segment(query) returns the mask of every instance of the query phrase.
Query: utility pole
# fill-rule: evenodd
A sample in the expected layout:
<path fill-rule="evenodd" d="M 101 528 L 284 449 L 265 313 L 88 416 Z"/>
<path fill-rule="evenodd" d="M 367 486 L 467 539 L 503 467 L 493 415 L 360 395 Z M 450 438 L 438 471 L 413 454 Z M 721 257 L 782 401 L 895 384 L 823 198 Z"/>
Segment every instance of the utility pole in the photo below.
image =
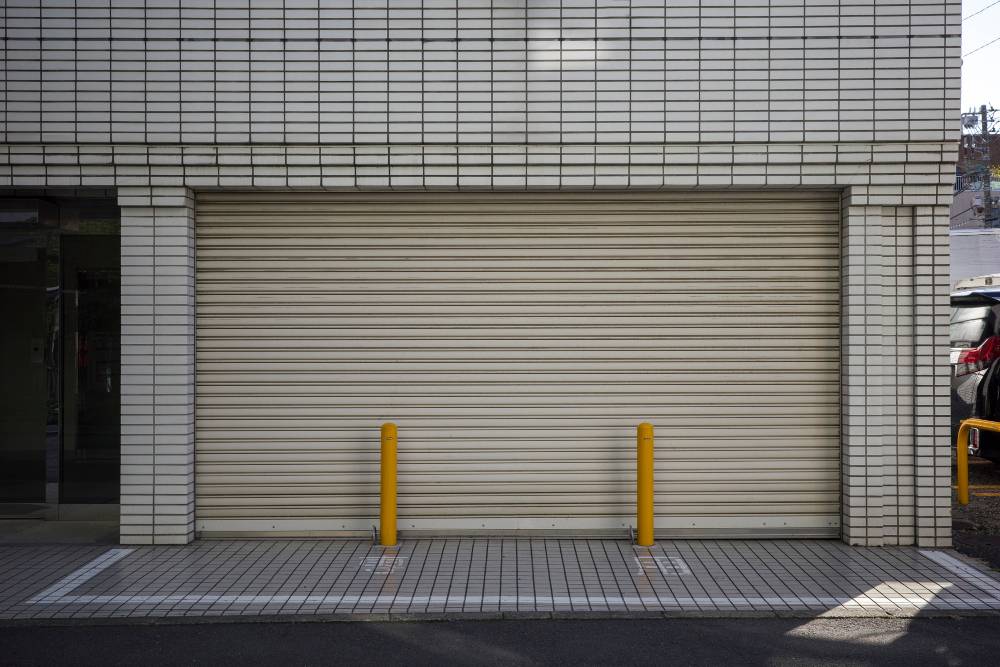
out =
<path fill-rule="evenodd" d="M 981 105 L 981 111 L 982 133 L 984 145 L 983 151 L 983 155 L 985 163 L 985 172 L 983 184 L 984 191 L 983 196 L 984 213 L 983 216 L 984 227 L 994 227 L 994 216 L 992 204 L 991 188 L 992 172 L 991 164 L 989 131 L 987 109 L 987 105 Z"/>

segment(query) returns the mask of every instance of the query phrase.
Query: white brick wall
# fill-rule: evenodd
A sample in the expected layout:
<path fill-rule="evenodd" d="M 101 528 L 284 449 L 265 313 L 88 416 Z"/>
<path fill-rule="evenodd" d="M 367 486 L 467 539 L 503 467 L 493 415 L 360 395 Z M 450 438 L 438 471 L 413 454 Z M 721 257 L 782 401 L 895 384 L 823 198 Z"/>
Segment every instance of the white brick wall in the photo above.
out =
<path fill-rule="evenodd" d="M 716 5 L 610 0 L 517 3 L 456 0 L 345 2 L 237 0 L 207 8 L 197 3 L 94 0 L 74 6 L 52 0 L 8 0 L 2 9 L 5 42 L 0 121 L 0 188 L 117 188 L 123 209 L 123 386 L 123 541 L 177 543 L 191 539 L 193 522 L 193 190 L 283 189 L 830 188 L 843 191 L 843 450 L 844 536 L 851 544 L 949 544 L 949 413 L 947 345 L 948 211 L 957 136 L 961 3 L 735 1 Z"/>
<path fill-rule="evenodd" d="M 348 2 L 235 0 L 217 6 L 176 1 L 104 0 L 75 4 L 54 0 L 8 0 L 3 6 L 6 80 L 0 142 L 142 143 L 409 144 L 755 142 L 904 141 L 943 141 L 952 135 L 958 102 L 960 2 L 737 0 L 716 3 L 589 0 L 534 2 L 467 0 Z"/>

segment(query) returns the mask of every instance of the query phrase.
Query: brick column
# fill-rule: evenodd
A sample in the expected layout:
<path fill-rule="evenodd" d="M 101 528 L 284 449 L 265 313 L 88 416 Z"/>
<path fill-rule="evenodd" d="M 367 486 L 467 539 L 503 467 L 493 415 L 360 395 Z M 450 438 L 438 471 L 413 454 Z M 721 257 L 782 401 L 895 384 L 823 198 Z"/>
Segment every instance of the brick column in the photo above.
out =
<path fill-rule="evenodd" d="M 119 185 L 118 192 L 122 215 L 122 400 L 121 543 L 126 544 L 187 544 L 194 536 L 194 200 L 191 191 L 183 187 L 132 187 Z"/>
<path fill-rule="evenodd" d="M 916 543 L 919 547 L 951 547 L 951 509 L 950 372 L 949 353 L 950 277 L 949 210 L 947 206 L 914 206 L 914 318 L 915 340 L 914 348 L 915 454 Z"/>
<path fill-rule="evenodd" d="M 883 370 L 882 343 L 883 261 L 882 206 L 855 205 L 849 188 L 843 198 L 841 258 L 842 395 L 841 458 L 842 482 L 842 537 L 851 545 L 877 546 L 883 544 L 883 471 L 882 430 L 883 426 L 882 381 Z"/>
<path fill-rule="evenodd" d="M 883 208 L 882 219 L 883 245 L 883 381 L 882 390 L 883 412 L 883 545 L 912 545 L 915 540 L 914 446 L 913 435 L 914 406 L 913 397 L 914 385 L 913 272 L 913 222 L 912 207 L 889 207 Z"/>

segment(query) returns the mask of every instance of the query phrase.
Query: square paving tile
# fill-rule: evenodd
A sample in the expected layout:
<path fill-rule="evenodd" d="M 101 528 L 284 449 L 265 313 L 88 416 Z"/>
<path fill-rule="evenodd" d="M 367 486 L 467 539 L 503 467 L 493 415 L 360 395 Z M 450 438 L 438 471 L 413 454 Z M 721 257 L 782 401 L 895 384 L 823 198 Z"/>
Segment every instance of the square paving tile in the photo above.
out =
<path fill-rule="evenodd" d="M 200 541 L 185 547 L 106 547 L 90 545 L 0 545 L 0 619 L 228 615 L 569 611 L 609 612 L 756 610 L 836 610 L 909 611 L 923 609 L 1000 610 L 1000 582 L 993 573 L 949 550 L 924 550 L 903 547 L 855 548 L 832 540 L 767 541 L 663 540 L 648 549 L 613 540 L 448 538 L 407 540 L 395 548 L 385 548 L 360 540 Z"/>

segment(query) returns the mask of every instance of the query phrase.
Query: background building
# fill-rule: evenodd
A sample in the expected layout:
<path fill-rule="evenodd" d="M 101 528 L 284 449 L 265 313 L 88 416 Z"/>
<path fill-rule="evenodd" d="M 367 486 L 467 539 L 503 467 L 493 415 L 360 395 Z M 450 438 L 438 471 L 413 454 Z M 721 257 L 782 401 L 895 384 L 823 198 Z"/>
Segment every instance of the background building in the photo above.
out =
<path fill-rule="evenodd" d="M 1000 138 L 997 134 L 995 111 L 987 106 L 984 124 L 982 104 L 980 110 L 962 114 L 962 134 L 959 145 L 956 180 L 950 214 L 951 281 L 953 285 L 960 280 L 1000 272 L 1000 231 L 998 224 L 997 192 L 1000 192 L 1000 165 L 994 164 L 1000 154 Z"/>
<path fill-rule="evenodd" d="M 0 182 L 10 215 L 3 229 L 4 300 L 32 293 L 32 329 L 23 316 L 1 318 L 9 351 L 2 391 L 32 403 L 0 422 L 0 449 L 23 470 L 16 502 L 61 507 L 104 498 L 72 495 L 71 461 L 114 460 L 114 424 L 96 432 L 92 456 L 72 442 L 81 397 L 103 386 L 104 416 L 120 391 L 120 506 L 123 543 L 184 543 L 202 535 L 362 534 L 377 517 L 378 426 L 391 419 L 400 429 L 400 530 L 412 534 L 623 534 L 634 517 L 634 428 L 642 420 L 657 426 L 657 529 L 660 536 L 841 536 L 852 544 L 950 545 L 948 224 L 959 130 L 960 3 L 793 3 L 494 2 L 284 3 L 238 0 L 221 5 L 97 1 L 75 7 L 44 1 L 6 4 Z M 120 256 L 112 259 L 96 239 L 120 233 Z M 107 306 L 120 279 L 120 330 Z"/>

